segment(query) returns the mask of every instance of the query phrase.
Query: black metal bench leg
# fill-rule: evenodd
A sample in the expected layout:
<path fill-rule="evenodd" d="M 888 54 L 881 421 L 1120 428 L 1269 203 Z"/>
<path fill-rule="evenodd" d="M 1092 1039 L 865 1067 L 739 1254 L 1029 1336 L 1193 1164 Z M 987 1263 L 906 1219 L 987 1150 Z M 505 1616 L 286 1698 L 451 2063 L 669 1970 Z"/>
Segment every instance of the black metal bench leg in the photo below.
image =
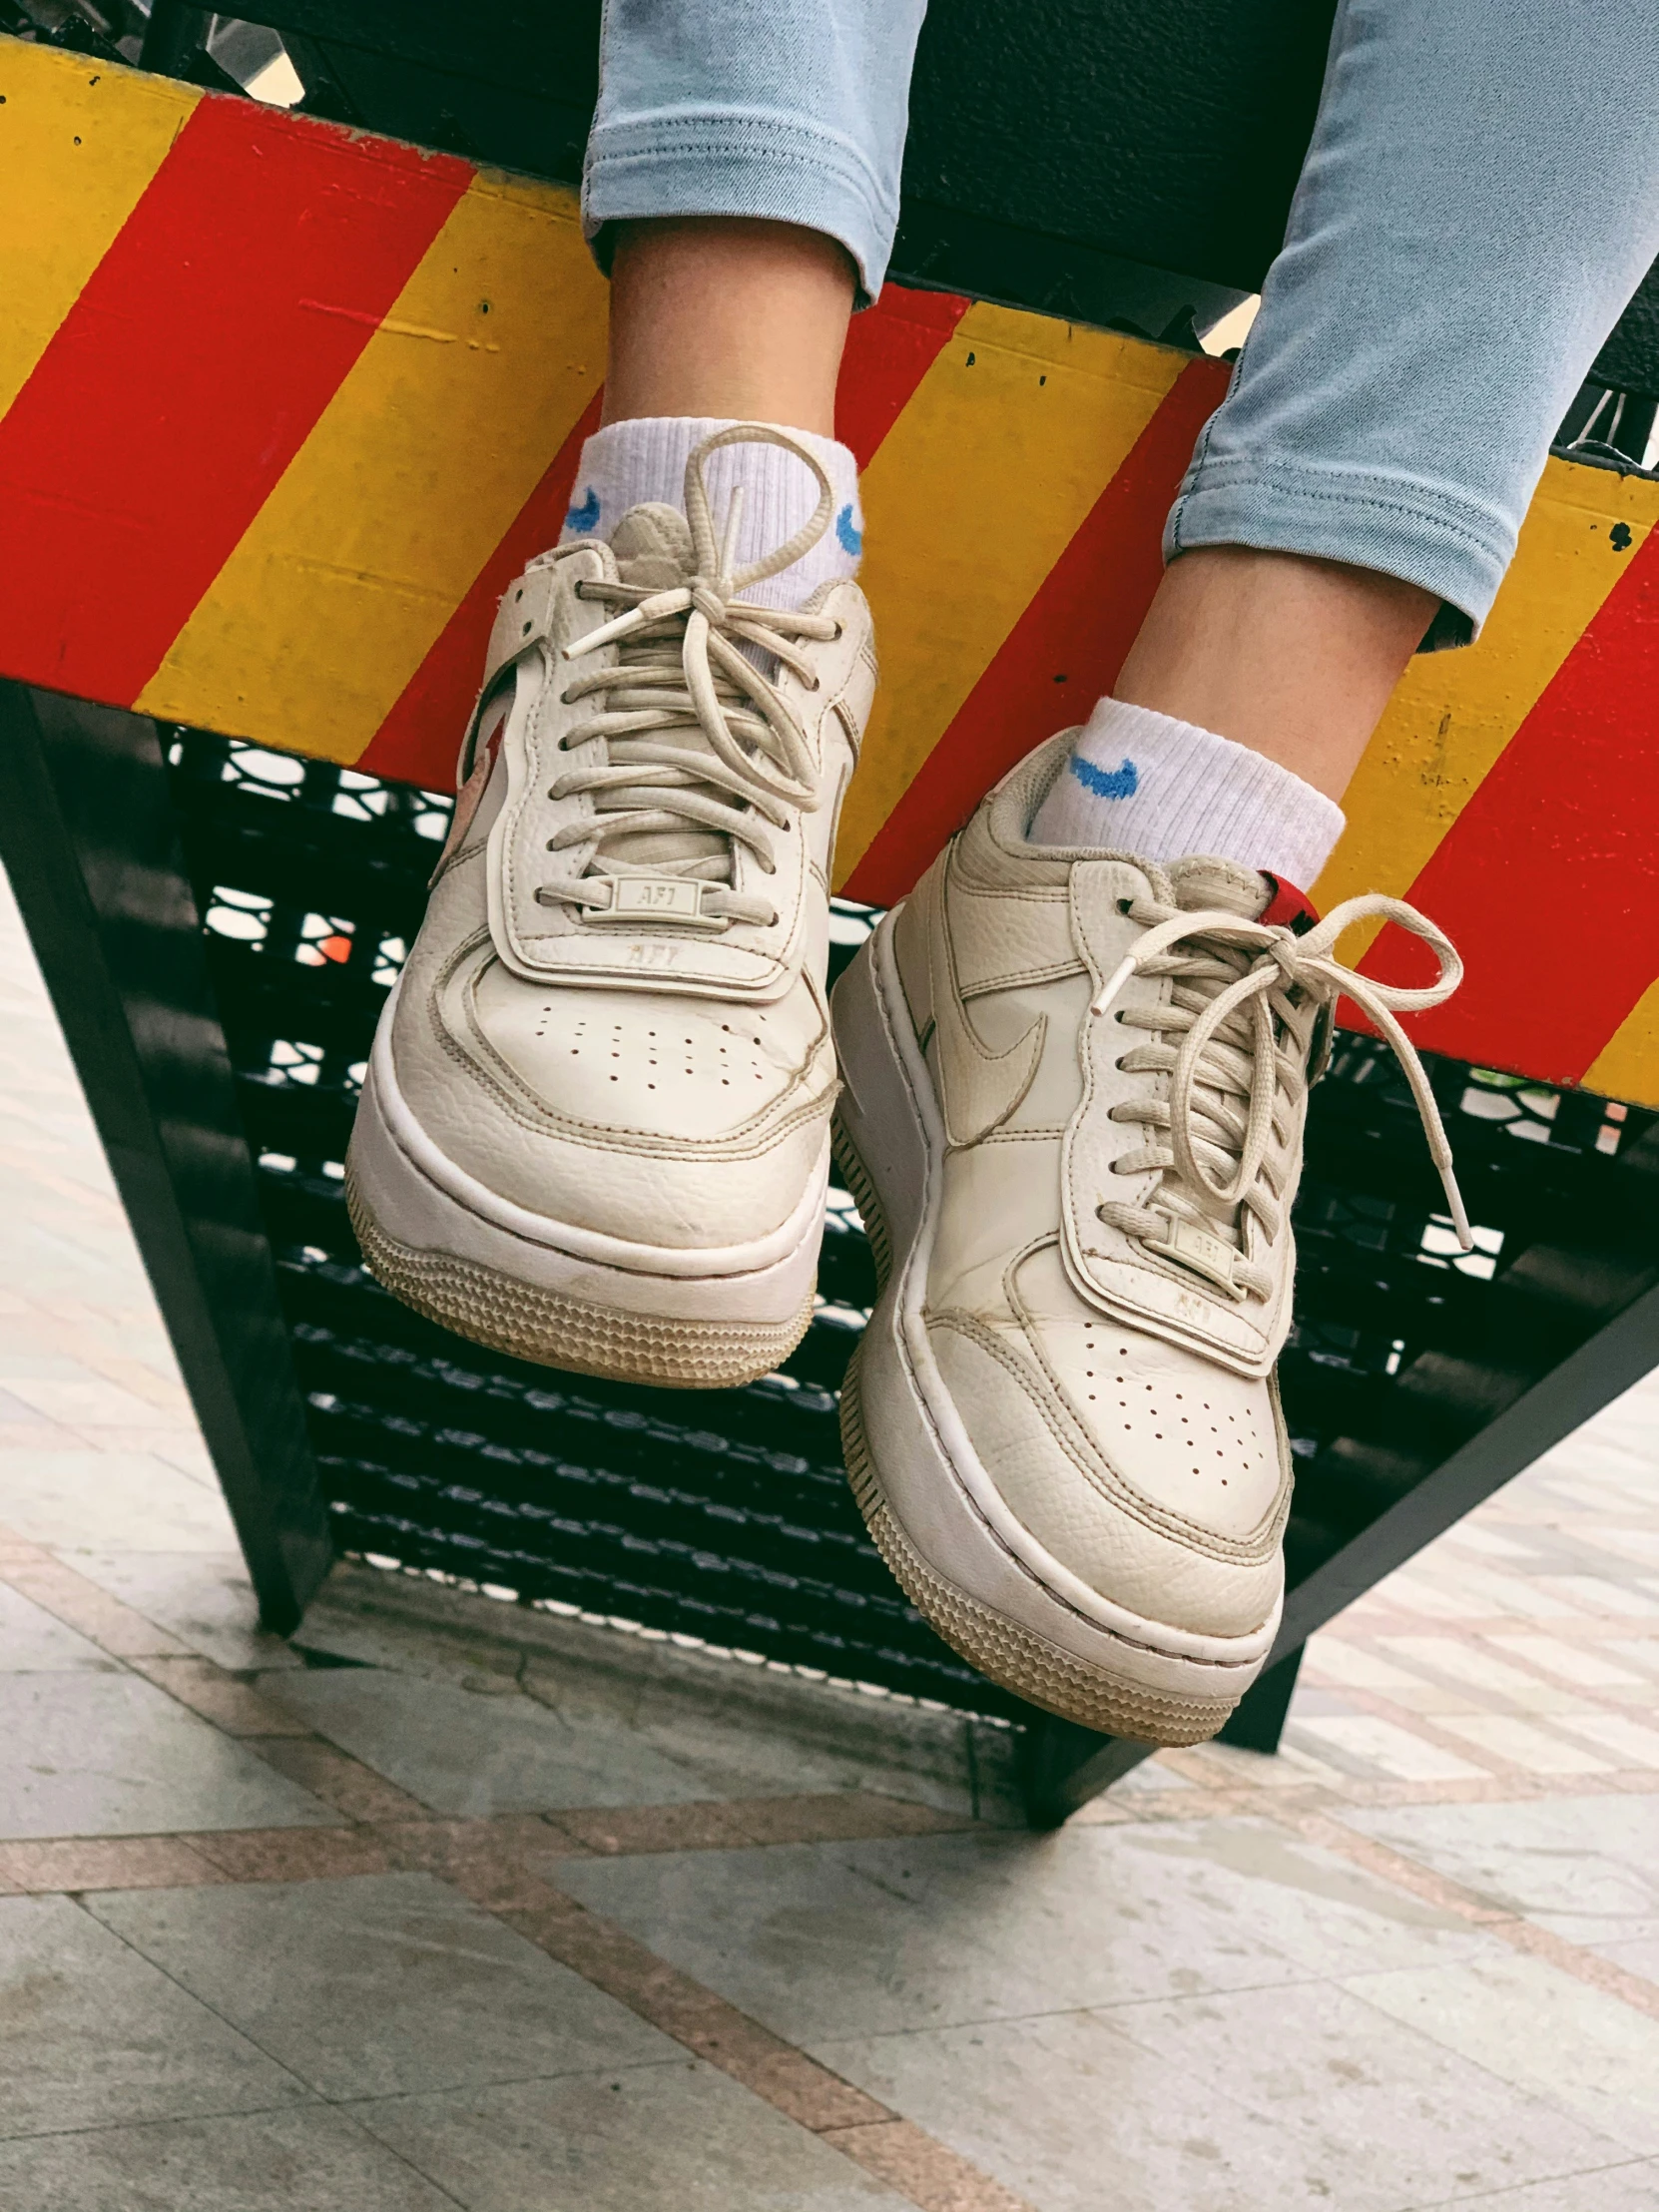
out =
<path fill-rule="evenodd" d="M 1022 1801 L 1028 1823 L 1035 1830 L 1053 1830 L 1150 1755 L 1154 1746 L 1099 1734 L 1084 1727 L 1035 1710 L 1023 1731 L 1018 1751 L 1018 1771 Z"/>
<path fill-rule="evenodd" d="M 257 1193 L 256 1170 L 238 1110 L 232 1069 L 209 978 L 202 929 L 179 840 L 160 729 L 152 720 L 0 683 L 0 849 L 236 1524 L 267 1626 L 288 1633 L 331 1563 L 330 1535 Z"/>
<path fill-rule="evenodd" d="M 1299 1646 L 1266 1668 L 1220 1731 L 1218 1740 L 1234 1747 L 1265 1754 L 1276 1753 L 1295 1689 L 1305 1647 Z"/>
<path fill-rule="evenodd" d="M 1034 1712 L 1019 1742 L 1018 1771 L 1023 1805 L 1029 1825 L 1038 1831 L 1056 1828 L 1151 1754 L 1153 1746 L 1102 1735 L 1050 1715 Z M 1303 1647 L 1298 1647 L 1267 1668 L 1221 1731 L 1219 1740 L 1237 1747 L 1270 1754 L 1276 1750 L 1295 1688 Z"/>

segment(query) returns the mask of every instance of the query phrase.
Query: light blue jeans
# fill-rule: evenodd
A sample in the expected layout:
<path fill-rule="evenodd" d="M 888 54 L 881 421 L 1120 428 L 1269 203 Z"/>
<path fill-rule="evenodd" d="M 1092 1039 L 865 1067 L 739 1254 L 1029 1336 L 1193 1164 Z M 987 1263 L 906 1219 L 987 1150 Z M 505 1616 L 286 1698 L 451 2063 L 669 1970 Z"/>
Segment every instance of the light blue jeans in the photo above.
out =
<path fill-rule="evenodd" d="M 1168 556 L 1202 545 L 1239 544 L 1333 558 L 1399 577 L 1432 591 L 1477 631 L 1501 581 L 1552 436 L 1608 331 L 1659 251 L 1659 19 L 1654 0 L 1341 0 L 1316 131 L 1279 254 L 1226 400 L 1206 426 L 1166 528 Z M 600 100 L 587 158 L 583 203 L 590 234 L 619 219 L 696 214 L 762 217 L 818 229 L 845 245 L 870 295 L 879 290 L 896 223 L 910 65 L 926 0 L 606 0 Z"/>

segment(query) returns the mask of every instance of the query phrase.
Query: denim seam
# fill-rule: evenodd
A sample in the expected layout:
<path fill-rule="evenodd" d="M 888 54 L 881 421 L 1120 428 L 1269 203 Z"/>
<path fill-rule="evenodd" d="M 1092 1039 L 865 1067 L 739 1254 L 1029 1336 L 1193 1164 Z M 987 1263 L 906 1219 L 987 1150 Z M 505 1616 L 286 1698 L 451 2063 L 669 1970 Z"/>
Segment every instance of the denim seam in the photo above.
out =
<path fill-rule="evenodd" d="M 1324 490 L 1315 488 L 1284 464 L 1216 462 L 1205 463 L 1201 478 L 1182 488 L 1171 515 L 1172 543 L 1180 544 L 1180 516 L 1193 501 L 1207 492 L 1265 490 L 1278 499 L 1294 499 L 1347 508 L 1373 508 L 1431 526 L 1435 531 L 1460 538 L 1484 556 L 1505 564 L 1511 553 L 1454 516 L 1431 505 L 1353 490 Z"/>
<path fill-rule="evenodd" d="M 774 153 L 766 158 L 769 166 L 788 167 L 800 176 L 810 177 L 850 196 L 868 211 L 879 227 L 885 229 L 891 211 L 867 191 L 856 174 L 791 155 Z M 588 196 L 591 203 L 595 182 L 663 165 L 672 167 L 676 174 L 685 174 L 685 156 L 665 151 L 609 156 L 587 172 Z M 723 147 L 706 141 L 698 151 L 730 158 L 757 159 L 757 150 L 752 147 Z"/>
<path fill-rule="evenodd" d="M 680 162 L 693 155 L 789 162 L 820 175 L 830 175 L 854 183 L 869 202 L 886 216 L 896 216 L 897 199 L 883 191 L 878 177 L 852 144 L 835 134 L 814 130 L 797 118 L 771 111 L 744 119 L 719 110 L 697 115 L 666 115 L 645 119 L 621 119 L 596 124 L 589 140 L 585 169 L 590 180 L 598 170 L 661 160 Z M 636 142 L 609 149 L 606 141 L 622 137 Z"/>

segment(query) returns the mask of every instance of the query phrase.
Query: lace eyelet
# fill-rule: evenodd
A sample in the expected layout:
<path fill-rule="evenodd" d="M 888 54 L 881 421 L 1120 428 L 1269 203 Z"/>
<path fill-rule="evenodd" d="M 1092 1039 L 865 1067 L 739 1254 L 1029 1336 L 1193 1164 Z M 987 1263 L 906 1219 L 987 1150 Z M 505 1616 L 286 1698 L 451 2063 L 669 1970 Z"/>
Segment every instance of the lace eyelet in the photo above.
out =
<path fill-rule="evenodd" d="M 839 642 L 844 634 L 844 626 L 837 620 L 833 626 L 830 642 Z"/>
<path fill-rule="evenodd" d="M 1126 916 L 1130 913 L 1133 902 L 1132 898 L 1120 898 L 1115 902 L 1118 913 Z"/>

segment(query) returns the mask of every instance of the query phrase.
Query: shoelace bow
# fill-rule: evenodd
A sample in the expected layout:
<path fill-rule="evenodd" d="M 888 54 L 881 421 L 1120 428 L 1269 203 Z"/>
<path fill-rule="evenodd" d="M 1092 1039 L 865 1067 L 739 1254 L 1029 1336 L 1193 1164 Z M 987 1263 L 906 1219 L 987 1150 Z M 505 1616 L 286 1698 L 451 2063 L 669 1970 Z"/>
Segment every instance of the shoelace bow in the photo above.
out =
<path fill-rule="evenodd" d="M 1284 1229 L 1290 1140 L 1310 1079 L 1305 1067 L 1316 1024 L 1346 994 L 1364 1008 L 1394 1052 L 1409 1085 L 1463 1250 L 1473 1246 L 1441 1118 L 1422 1064 L 1395 1014 L 1440 1005 L 1461 981 L 1462 963 L 1448 937 L 1404 901 L 1375 893 L 1346 900 L 1306 934 L 1217 910 L 1190 912 L 1138 899 L 1127 910 L 1150 926 L 1095 998 L 1091 1012 L 1103 1016 L 1130 977 L 1138 973 L 1175 978 L 1169 1004 L 1117 1010 L 1119 1022 L 1153 1031 L 1157 1040 L 1123 1054 L 1124 1071 L 1167 1074 L 1167 1097 L 1125 1100 L 1110 1109 L 1110 1119 L 1145 1123 L 1161 1138 L 1112 1163 L 1117 1175 L 1163 1171 L 1163 1183 L 1143 1205 L 1103 1202 L 1100 1217 L 1136 1240 L 1161 1241 L 1171 1216 L 1238 1243 L 1232 1275 L 1238 1291 L 1269 1297 L 1275 1279 L 1248 1256 L 1245 1217 L 1253 1215 L 1270 1245 Z M 1332 957 L 1335 943 L 1352 924 L 1383 915 L 1429 944 L 1441 971 L 1432 985 L 1410 990 L 1363 976 Z M 1185 1033 L 1178 1048 L 1164 1042 L 1164 1033 Z"/>
<path fill-rule="evenodd" d="M 553 800 L 593 794 L 593 818 L 568 824 L 547 840 L 552 851 L 598 840 L 582 875 L 541 887 L 539 899 L 602 909 L 610 903 L 617 877 L 670 875 L 715 886 L 701 894 L 701 912 L 724 922 L 773 923 L 778 915 L 767 899 L 732 887 L 735 845 L 746 847 L 769 875 L 776 866 L 765 825 L 786 829 L 792 812 L 815 812 L 821 802 L 816 767 L 801 723 L 775 685 L 742 647 L 757 648 L 816 691 L 819 680 L 797 640 L 832 640 L 840 627 L 830 617 L 745 603 L 737 594 L 793 565 L 827 533 L 834 510 L 830 481 L 813 453 L 784 434 L 756 425 L 719 433 L 697 449 L 688 460 L 685 495 L 695 567 L 687 583 L 666 590 L 597 580 L 577 583 L 578 596 L 625 610 L 568 647 L 571 660 L 615 644 L 618 664 L 579 677 L 565 690 L 565 704 L 592 698 L 597 710 L 563 736 L 561 751 L 604 739 L 605 758 L 560 774 L 548 791 Z M 706 456 L 722 445 L 777 443 L 810 466 L 822 490 L 818 506 L 802 530 L 762 559 L 734 571 L 732 560 L 742 508 L 742 487 L 733 494 L 723 546 L 718 543 L 703 472 Z M 690 830 L 727 839 L 725 852 L 646 863 L 624 859 L 608 848 L 627 835 Z M 708 752 L 670 742 L 695 729 L 707 740 Z"/>

